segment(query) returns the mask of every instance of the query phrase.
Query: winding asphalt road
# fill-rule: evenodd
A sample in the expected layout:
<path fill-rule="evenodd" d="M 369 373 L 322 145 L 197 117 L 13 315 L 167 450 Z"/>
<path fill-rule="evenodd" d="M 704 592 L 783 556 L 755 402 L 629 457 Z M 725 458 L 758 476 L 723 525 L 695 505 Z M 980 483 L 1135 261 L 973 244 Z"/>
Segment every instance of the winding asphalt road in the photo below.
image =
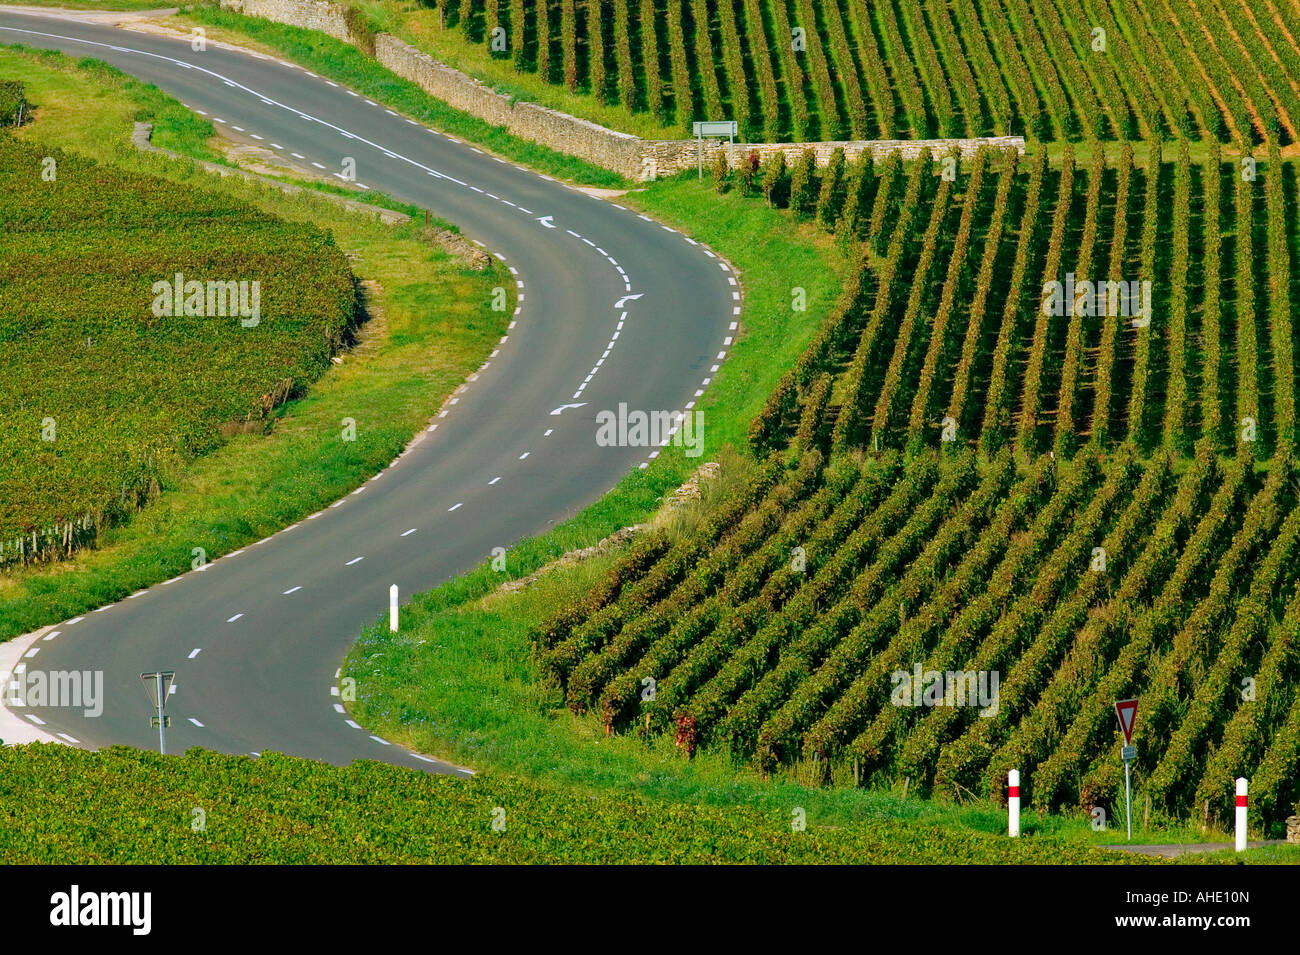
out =
<path fill-rule="evenodd" d="M 195 53 L 186 42 L 116 29 L 109 25 L 0 11 L 0 40 L 102 59 L 167 91 L 233 133 L 332 172 L 349 156 L 356 158 L 358 182 L 429 209 L 499 256 L 517 273 L 520 303 L 508 334 L 427 433 L 387 470 L 346 498 L 279 534 L 175 579 L 53 628 L 33 643 L 21 662 L 32 671 L 104 671 L 103 715 L 88 719 L 80 709 L 40 708 L 14 711 L 75 745 L 158 745 L 139 673 L 159 669 L 176 670 L 176 691 L 169 699 L 169 753 L 196 746 L 234 753 L 276 751 L 344 764 L 358 757 L 438 771 L 459 771 L 379 739 L 350 721 L 336 694 L 339 661 L 360 630 L 384 612 L 391 583 L 405 595 L 431 587 L 484 561 L 491 552 L 570 517 L 655 453 L 651 447 L 598 447 L 594 415 L 601 409 L 686 410 L 700 397 L 732 342 L 741 303 L 735 276 L 717 256 L 683 235 L 622 207 L 500 160 L 394 113 L 311 72 L 271 59 L 215 48 Z"/>

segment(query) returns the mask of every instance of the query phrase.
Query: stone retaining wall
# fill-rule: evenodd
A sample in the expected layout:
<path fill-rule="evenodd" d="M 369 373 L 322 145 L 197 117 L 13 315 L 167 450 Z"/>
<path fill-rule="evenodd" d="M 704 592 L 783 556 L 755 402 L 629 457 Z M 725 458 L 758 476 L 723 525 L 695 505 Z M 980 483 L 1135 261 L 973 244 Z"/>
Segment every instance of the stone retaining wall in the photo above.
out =
<path fill-rule="evenodd" d="M 346 19 L 344 5 L 317 0 L 221 0 L 221 7 L 249 16 L 260 17 L 288 25 L 320 31 L 344 42 L 355 43 Z"/>
<path fill-rule="evenodd" d="M 439 61 L 390 34 L 359 36 L 349 28 L 347 5 L 311 0 L 221 0 L 221 7 L 287 24 L 321 31 L 372 53 L 381 65 L 457 109 L 506 129 L 511 134 L 610 170 L 632 180 L 644 180 L 696 168 L 700 148 L 695 139 L 649 141 L 534 103 L 513 100 L 478 80 Z M 835 148 L 843 148 L 850 161 L 866 151 L 879 156 L 898 150 L 906 158 L 915 158 L 928 148 L 937 156 L 956 149 L 967 159 L 982 145 L 1025 151 L 1024 138 L 1016 136 L 964 139 L 798 143 L 737 143 L 732 150 L 726 141 L 706 140 L 703 145 L 703 163 L 709 166 L 720 151 L 728 151 L 734 166 L 754 152 L 762 159 L 782 150 L 791 165 L 805 149 L 814 149 L 818 163 L 824 165 Z"/>

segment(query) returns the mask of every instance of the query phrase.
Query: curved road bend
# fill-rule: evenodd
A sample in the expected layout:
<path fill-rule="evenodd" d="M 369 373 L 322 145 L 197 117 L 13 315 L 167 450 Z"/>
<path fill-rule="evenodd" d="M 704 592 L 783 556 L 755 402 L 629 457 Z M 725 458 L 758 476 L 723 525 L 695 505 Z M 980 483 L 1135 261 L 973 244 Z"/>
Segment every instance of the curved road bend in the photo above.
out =
<path fill-rule="evenodd" d="M 188 43 L 90 23 L 0 10 L 0 40 L 102 59 L 158 86 L 239 135 L 330 171 L 355 156 L 358 182 L 429 209 L 505 259 L 522 285 L 516 322 L 486 364 L 418 444 L 364 488 L 286 531 L 169 582 L 54 628 L 21 661 L 32 670 L 103 670 L 105 683 L 103 715 L 87 719 L 79 709 L 40 708 L 41 728 L 85 747 L 121 743 L 149 749 L 158 743 L 138 674 L 157 669 L 176 670 L 176 691 L 169 701 L 169 753 L 197 746 L 236 754 L 271 750 L 339 763 L 366 757 L 439 772 L 458 770 L 387 743 L 349 722 L 335 694 L 339 662 L 359 631 L 383 612 L 391 583 L 406 597 L 472 568 L 492 551 L 571 516 L 648 458 L 652 448 L 598 448 L 594 413 L 602 409 L 682 410 L 699 395 L 729 347 L 740 303 L 734 276 L 717 257 L 678 232 L 432 131 L 302 69 L 269 59 L 215 48 L 193 53 Z"/>

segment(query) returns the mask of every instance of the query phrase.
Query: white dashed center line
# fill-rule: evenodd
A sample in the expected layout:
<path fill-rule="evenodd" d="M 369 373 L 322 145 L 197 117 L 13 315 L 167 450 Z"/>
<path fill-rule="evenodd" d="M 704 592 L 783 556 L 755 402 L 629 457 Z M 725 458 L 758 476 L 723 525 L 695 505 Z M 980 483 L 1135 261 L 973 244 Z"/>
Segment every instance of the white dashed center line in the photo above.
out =
<path fill-rule="evenodd" d="M 188 656 L 188 659 L 194 659 L 201 652 L 201 648 L 194 648 Z"/>
<path fill-rule="evenodd" d="M 245 615 L 241 612 L 236 614 L 229 618 L 228 617 L 227 623 L 232 623 L 236 621 Z"/>
<path fill-rule="evenodd" d="M 345 566 L 351 566 L 355 564 L 364 559 L 364 556 L 360 556 L 346 562 Z"/>

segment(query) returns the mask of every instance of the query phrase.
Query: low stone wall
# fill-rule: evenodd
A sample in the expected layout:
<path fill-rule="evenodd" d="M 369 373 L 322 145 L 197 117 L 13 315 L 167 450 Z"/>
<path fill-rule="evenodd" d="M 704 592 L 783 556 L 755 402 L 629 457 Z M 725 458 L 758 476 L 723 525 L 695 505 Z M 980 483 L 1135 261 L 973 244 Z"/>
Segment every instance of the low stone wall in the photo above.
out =
<path fill-rule="evenodd" d="M 514 100 L 470 76 L 443 63 L 390 34 L 355 35 L 348 26 L 348 6 L 316 0 L 221 0 L 221 7 L 295 26 L 319 30 L 373 54 L 378 62 L 392 72 L 411 81 L 439 100 L 522 138 L 610 170 L 635 181 L 671 175 L 697 166 L 700 147 L 694 139 L 652 141 L 611 129 L 538 104 Z M 822 166 L 836 148 L 842 148 L 850 161 L 865 152 L 880 156 L 897 150 L 906 158 L 915 158 L 928 148 L 936 155 L 948 154 L 955 148 L 967 159 L 982 145 L 1025 151 L 1023 137 L 990 137 L 973 139 L 829 142 L 813 143 L 737 143 L 732 149 L 725 140 L 705 140 L 702 151 L 704 164 L 711 164 L 720 151 L 728 151 L 734 166 L 754 152 L 762 159 L 782 150 L 791 165 L 804 150 L 811 148 Z"/>
<path fill-rule="evenodd" d="M 649 155 L 653 156 L 658 175 L 664 176 L 696 167 L 701 153 L 706 167 L 716 160 L 718 153 L 728 154 L 733 169 L 753 153 L 762 161 L 778 152 L 784 152 L 788 164 L 792 164 L 808 149 L 813 150 L 818 165 L 826 165 L 833 151 L 843 148 L 847 160 L 853 161 L 865 152 L 878 156 L 899 151 L 904 159 L 917 159 L 927 149 L 936 157 L 950 154 L 955 148 L 963 159 L 970 159 L 981 145 L 996 149 L 1014 149 L 1021 153 L 1025 152 L 1025 140 L 1018 136 L 960 139 L 858 141 L 801 143 L 737 143 L 732 146 L 725 140 L 705 139 L 701 151 L 696 140 L 662 141 L 647 143 Z"/>
<path fill-rule="evenodd" d="M 379 63 L 396 74 L 414 82 L 431 95 L 457 109 L 504 128 L 512 134 L 616 172 L 630 179 L 643 178 L 647 143 L 638 137 L 609 129 L 562 112 L 528 102 L 514 101 L 472 77 L 446 65 L 395 37 L 380 33 L 374 37 L 375 57 Z"/>

